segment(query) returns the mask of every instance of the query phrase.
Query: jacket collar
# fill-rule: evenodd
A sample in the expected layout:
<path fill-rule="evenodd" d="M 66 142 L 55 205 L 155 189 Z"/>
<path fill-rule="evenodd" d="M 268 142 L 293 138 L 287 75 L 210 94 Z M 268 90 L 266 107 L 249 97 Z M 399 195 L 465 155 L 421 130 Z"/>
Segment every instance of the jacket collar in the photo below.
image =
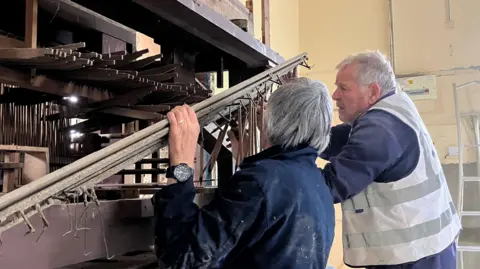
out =
<path fill-rule="evenodd" d="M 307 145 L 300 145 L 294 148 L 284 148 L 280 146 L 274 146 L 270 147 L 255 155 L 244 158 L 244 159 L 240 167 L 249 165 L 265 159 L 272 159 L 283 160 L 299 158 L 311 158 L 314 160 L 317 158 L 318 154 L 317 150 Z"/>

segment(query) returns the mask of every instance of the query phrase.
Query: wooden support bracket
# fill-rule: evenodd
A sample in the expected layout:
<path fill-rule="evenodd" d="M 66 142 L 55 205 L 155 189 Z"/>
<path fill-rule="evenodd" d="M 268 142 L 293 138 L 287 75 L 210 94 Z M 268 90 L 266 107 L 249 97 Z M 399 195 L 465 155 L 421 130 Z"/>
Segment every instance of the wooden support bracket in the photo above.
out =
<path fill-rule="evenodd" d="M 40 147 L 19 146 L 11 145 L 0 145 L 0 170 L 2 170 L 2 192 L 4 193 L 9 192 L 21 186 L 29 183 L 49 173 L 49 152 L 48 148 Z"/>
<path fill-rule="evenodd" d="M 266 46 L 270 46 L 270 1 L 268 0 L 262 0 L 262 41 Z"/>
<path fill-rule="evenodd" d="M 36 48 L 37 46 L 37 38 L 38 4 L 38 0 L 26 0 L 25 23 L 25 41 L 26 47 L 31 48 Z"/>

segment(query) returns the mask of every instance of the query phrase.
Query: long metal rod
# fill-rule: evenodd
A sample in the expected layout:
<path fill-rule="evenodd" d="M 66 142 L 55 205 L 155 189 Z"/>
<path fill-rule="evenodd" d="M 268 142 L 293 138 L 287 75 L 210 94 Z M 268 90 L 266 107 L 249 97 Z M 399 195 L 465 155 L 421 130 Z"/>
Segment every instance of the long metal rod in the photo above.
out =
<path fill-rule="evenodd" d="M 392 66 L 394 73 L 395 73 L 396 66 L 395 63 L 395 45 L 394 26 L 393 7 L 393 0 L 388 0 L 389 9 L 388 11 L 389 25 L 390 49 L 390 58 Z"/>
<path fill-rule="evenodd" d="M 456 84 L 457 83 L 453 83 L 453 91 L 454 99 L 455 113 L 457 124 L 458 150 L 459 148 L 459 165 L 458 169 L 459 183 L 458 195 L 457 200 L 457 204 L 460 221 L 461 221 L 463 208 L 464 177 L 463 164 L 463 151 L 464 147 L 462 139 L 462 125 L 459 105 L 458 102 L 458 91 L 457 93 L 458 88 Z"/>
<path fill-rule="evenodd" d="M 463 84 L 456 86 L 456 90 L 467 87 L 472 85 L 479 84 L 480 84 L 480 81 L 474 80 L 476 81 L 473 81 Z"/>
<path fill-rule="evenodd" d="M 472 116 L 473 118 L 474 127 L 475 141 L 476 160 L 477 164 L 477 177 L 480 177 L 480 121 L 480 115 L 478 114 Z"/>
<path fill-rule="evenodd" d="M 99 151 L 93 153 L 75 162 L 0 197 L 0 220 L 5 220 L 9 217 L 53 196 L 69 189 L 73 186 L 82 186 L 96 183 L 121 170 L 128 164 L 139 160 L 158 149 L 169 131 L 168 120 L 163 120 L 155 124 L 129 136 Z M 304 53 L 257 75 L 223 92 L 193 106 L 201 122 L 210 121 L 216 119 L 218 113 L 226 108 L 234 101 L 250 93 L 255 95 L 257 88 L 270 80 L 272 75 L 281 76 L 287 73 L 306 60 L 306 53 Z"/>
<path fill-rule="evenodd" d="M 451 2 L 450 0 L 446 0 L 446 23 L 447 23 L 451 22 Z"/>
<path fill-rule="evenodd" d="M 462 218 L 463 206 L 464 184 L 463 158 L 463 151 L 464 147 L 462 139 L 462 128 L 461 130 L 462 125 L 459 105 L 458 100 L 458 88 L 456 84 L 457 83 L 453 83 L 453 89 L 455 112 L 457 124 L 457 131 L 459 154 L 459 162 L 458 171 L 459 181 L 457 202 L 458 214 L 461 224 Z M 463 250 L 459 249 L 460 267 L 463 269 Z M 458 247 L 460 236 L 457 236 L 456 241 Z"/>

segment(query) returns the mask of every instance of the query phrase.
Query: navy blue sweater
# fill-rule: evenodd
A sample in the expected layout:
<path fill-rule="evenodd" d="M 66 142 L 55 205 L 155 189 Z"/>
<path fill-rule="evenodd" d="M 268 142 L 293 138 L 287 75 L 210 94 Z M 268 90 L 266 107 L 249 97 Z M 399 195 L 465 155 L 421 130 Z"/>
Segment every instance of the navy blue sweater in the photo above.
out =
<path fill-rule="evenodd" d="M 300 147 L 294 150 L 284 150 L 279 147 L 272 147 L 254 156 L 245 159 L 237 173 L 218 190 L 212 202 L 202 208 L 198 208 L 193 202 L 195 191 L 191 181 L 171 185 L 156 193 L 154 200 L 156 227 L 155 243 L 157 250 L 157 255 L 166 268 L 205 268 L 292 269 L 325 269 L 333 239 L 335 218 L 332 197 L 324 180 L 315 163 L 318 154 L 315 149 L 308 147 Z"/>
<path fill-rule="evenodd" d="M 356 120 L 352 126 L 344 124 L 333 127 L 330 145 L 319 157 L 329 161 L 323 170 L 324 177 L 331 190 L 335 203 L 341 202 L 354 196 L 362 191 L 370 184 L 375 181 L 384 183 L 396 181 L 405 177 L 415 169 L 420 155 L 420 149 L 416 134 L 411 128 L 395 116 L 382 110 L 371 110 Z M 379 267 L 385 269 L 424 269 L 428 268 L 443 269 L 451 269 L 457 267 L 455 262 L 456 256 L 455 246 L 453 242 L 449 247 L 440 253 L 420 260 L 416 262 L 402 265 Z"/>

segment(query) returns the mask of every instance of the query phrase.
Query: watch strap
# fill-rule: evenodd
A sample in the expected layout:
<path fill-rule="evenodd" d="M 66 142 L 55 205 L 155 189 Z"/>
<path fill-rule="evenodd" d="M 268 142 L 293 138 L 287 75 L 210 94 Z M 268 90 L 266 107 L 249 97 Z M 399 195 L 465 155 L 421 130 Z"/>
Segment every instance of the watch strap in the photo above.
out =
<path fill-rule="evenodd" d="M 173 174 L 174 168 L 176 166 L 169 166 L 166 171 L 166 177 L 169 178 L 175 179 L 174 172 Z"/>

